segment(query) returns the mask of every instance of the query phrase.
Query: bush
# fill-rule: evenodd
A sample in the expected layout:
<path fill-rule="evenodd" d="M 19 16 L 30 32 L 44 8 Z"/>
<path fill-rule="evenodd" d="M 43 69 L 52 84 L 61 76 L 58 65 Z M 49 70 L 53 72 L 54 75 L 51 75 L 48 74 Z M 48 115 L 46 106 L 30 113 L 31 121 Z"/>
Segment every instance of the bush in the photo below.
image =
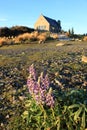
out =
<path fill-rule="evenodd" d="M 87 41 L 87 36 L 84 36 L 83 41 Z"/>
<path fill-rule="evenodd" d="M 34 31 L 34 29 L 26 27 L 27 26 L 14 26 L 10 28 L 11 34 L 11 36 L 17 36 L 21 34 L 28 33 L 30 33 Z"/>
<path fill-rule="evenodd" d="M 43 43 L 47 40 L 48 36 L 47 32 L 43 32 L 45 33 L 40 33 L 37 37 L 37 38 L 39 41 L 39 43 Z"/>
<path fill-rule="evenodd" d="M 34 29 L 26 27 L 27 26 L 14 26 L 10 28 L 6 27 L 4 27 L 0 28 L 0 37 L 5 37 L 14 36 L 12 37 L 17 36 L 24 33 L 30 33 L 34 31 Z"/>
<path fill-rule="evenodd" d="M 6 37 L 10 36 L 10 32 L 11 33 L 9 28 L 5 27 L 1 27 L 3 28 L 0 28 L 0 37 Z"/>
<path fill-rule="evenodd" d="M 0 38 L 0 46 L 7 45 L 8 43 L 8 42 L 7 38 Z"/>

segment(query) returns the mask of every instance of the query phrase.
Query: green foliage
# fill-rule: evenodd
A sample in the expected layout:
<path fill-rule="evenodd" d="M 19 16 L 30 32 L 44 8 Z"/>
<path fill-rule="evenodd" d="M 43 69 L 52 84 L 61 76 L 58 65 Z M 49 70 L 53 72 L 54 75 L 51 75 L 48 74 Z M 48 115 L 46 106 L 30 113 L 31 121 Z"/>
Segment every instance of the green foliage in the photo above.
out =
<path fill-rule="evenodd" d="M 56 127 L 59 119 L 59 117 L 56 121 L 56 118 L 53 108 L 45 107 L 47 106 L 43 107 L 40 103 L 40 105 L 36 104 L 34 100 L 30 99 L 29 101 L 28 99 L 25 105 L 26 110 L 23 112 L 22 116 L 25 121 L 26 119 L 26 122 L 29 127 L 30 128 L 37 129 L 40 130 L 38 129 L 42 130 L 40 129 L 55 128 Z"/>
<path fill-rule="evenodd" d="M 28 128 L 36 129 L 40 130 L 45 129 L 47 130 L 49 128 L 51 130 L 70 130 L 82 130 L 86 128 L 87 126 L 87 119 L 86 121 L 87 115 L 87 103 L 85 102 L 86 100 L 86 91 L 80 90 L 72 90 L 64 91 L 60 90 L 56 91 L 54 90 L 55 101 L 55 105 L 54 108 L 47 107 L 45 106 L 39 105 L 31 98 L 27 99 L 25 103 L 25 110 L 22 115 L 23 120 L 24 120 L 29 127 Z M 82 98 L 79 98 L 80 97 Z"/>
<path fill-rule="evenodd" d="M 87 110 L 86 106 L 87 108 L 87 106 L 83 104 L 74 104 L 70 106 L 67 108 L 71 109 L 71 113 L 70 116 L 75 124 L 77 124 L 79 129 L 83 130 L 84 128 L 85 130 L 86 124 L 86 120 L 87 114 L 86 116 L 87 112 L 86 114 Z"/>

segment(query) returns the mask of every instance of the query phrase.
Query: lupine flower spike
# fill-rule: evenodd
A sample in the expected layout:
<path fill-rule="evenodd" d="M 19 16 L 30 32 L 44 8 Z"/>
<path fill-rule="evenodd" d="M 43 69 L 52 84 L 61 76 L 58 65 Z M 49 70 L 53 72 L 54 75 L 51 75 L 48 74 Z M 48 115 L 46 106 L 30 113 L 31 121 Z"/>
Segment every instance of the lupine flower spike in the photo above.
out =
<path fill-rule="evenodd" d="M 48 75 L 46 75 L 44 76 L 42 72 L 41 74 L 37 79 L 36 74 L 36 72 L 34 68 L 34 65 L 32 64 L 29 69 L 29 76 L 27 80 L 27 84 L 28 88 L 30 94 L 38 104 L 46 105 L 52 107 L 53 107 L 54 103 L 53 95 L 52 94 L 52 90 L 49 85 L 50 85 L 50 84 L 49 80 Z"/>

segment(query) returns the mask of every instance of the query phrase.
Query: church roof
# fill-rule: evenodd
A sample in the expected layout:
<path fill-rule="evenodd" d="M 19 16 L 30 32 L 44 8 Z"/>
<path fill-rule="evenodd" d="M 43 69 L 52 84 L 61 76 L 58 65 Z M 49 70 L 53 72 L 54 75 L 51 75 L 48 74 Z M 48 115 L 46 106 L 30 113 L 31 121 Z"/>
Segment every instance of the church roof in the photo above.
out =
<path fill-rule="evenodd" d="M 58 26 L 58 22 L 55 20 L 45 16 L 43 16 L 49 23 L 51 26 Z"/>

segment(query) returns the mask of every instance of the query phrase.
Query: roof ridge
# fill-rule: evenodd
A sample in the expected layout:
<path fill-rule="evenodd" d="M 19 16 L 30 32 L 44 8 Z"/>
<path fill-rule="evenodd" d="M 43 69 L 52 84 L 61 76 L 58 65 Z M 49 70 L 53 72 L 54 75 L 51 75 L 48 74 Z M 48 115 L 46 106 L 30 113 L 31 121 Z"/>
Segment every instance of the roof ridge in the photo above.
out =
<path fill-rule="evenodd" d="M 43 15 L 45 18 L 50 19 L 57 22 L 55 19 L 48 17 Z"/>

